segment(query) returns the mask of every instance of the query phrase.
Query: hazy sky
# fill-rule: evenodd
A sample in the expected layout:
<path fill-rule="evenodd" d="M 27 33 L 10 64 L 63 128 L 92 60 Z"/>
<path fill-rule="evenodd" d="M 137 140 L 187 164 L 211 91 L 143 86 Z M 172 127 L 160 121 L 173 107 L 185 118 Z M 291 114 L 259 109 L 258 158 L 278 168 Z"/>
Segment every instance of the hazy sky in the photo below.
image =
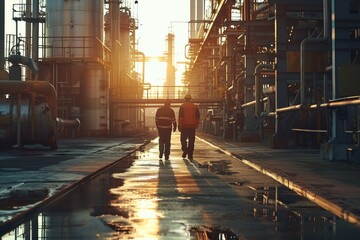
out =
<path fill-rule="evenodd" d="M 166 49 L 166 37 L 169 32 L 173 33 L 175 37 L 174 44 L 175 44 L 175 68 L 177 69 L 176 74 L 176 85 L 181 84 L 181 75 L 185 68 L 184 64 L 176 64 L 178 62 L 185 62 L 185 46 L 188 42 L 188 24 L 190 17 L 189 0 L 138 0 L 138 4 L 133 8 L 139 20 L 139 27 L 138 36 L 139 50 L 143 52 L 148 56 L 161 56 Z M 163 66 L 156 67 L 156 63 L 151 64 L 153 65 L 147 64 L 147 74 L 146 81 L 159 86 L 165 79 L 165 74 L 161 74 L 161 72 L 166 72 L 166 67 L 163 63 Z"/>
<path fill-rule="evenodd" d="M 143 52 L 148 56 L 161 56 L 166 49 L 166 38 L 168 33 L 171 32 L 175 35 L 175 62 L 184 61 L 184 48 L 188 41 L 188 23 L 190 14 L 189 9 L 189 0 L 138 0 L 138 4 L 135 4 L 135 0 L 125 0 L 130 6 L 133 17 L 138 19 L 139 28 L 137 32 L 138 50 Z M 12 8 L 13 4 L 21 3 L 25 3 L 25 0 L 5 0 L 5 32 L 8 34 L 15 34 L 16 32 L 15 25 L 16 27 L 15 21 L 12 20 Z M 24 22 L 19 22 L 20 31 L 25 26 Z M 180 69 L 182 66 L 178 65 Z"/>
<path fill-rule="evenodd" d="M 154 46 L 157 43 L 162 43 L 165 41 L 167 33 L 170 31 L 175 34 L 175 45 L 185 45 L 187 41 L 188 26 L 187 22 L 189 21 L 189 0 L 138 0 L 139 3 L 137 4 L 139 24 L 139 45 L 148 51 L 157 51 L 158 47 Z"/>
<path fill-rule="evenodd" d="M 181 55 L 183 55 L 183 48 L 187 41 L 189 15 L 189 0 L 138 0 L 138 4 L 132 3 L 136 1 L 127 0 L 131 5 L 131 10 L 133 17 L 138 18 L 139 22 L 139 28 L 137 34 L 138 41 L 140 50 L 145 52 L 149 55 L 160 55 L 165 48 L 164 43 L 168 32 L 173 32 L 175 35 L 175 45 L 178 49 L 177 52 L 181 51 Z M 24 0 L 5 0 L 5 18 L 6 22 L 5 27 L 5 32 L 15 34 L 15 21 L 12 20 L 12 8 L 13 4 L 27 2 Z M 24 27 L 24 22 L 19 22 L 19 28 Z"/>

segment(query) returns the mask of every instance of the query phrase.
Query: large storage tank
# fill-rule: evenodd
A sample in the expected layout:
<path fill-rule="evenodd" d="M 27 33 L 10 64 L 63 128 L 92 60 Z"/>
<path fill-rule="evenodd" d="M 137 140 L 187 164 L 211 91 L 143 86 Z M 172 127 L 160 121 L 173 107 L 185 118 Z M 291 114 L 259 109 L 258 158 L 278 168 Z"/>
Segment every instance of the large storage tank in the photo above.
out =
<path fill-rule="evenodd" d="M 93 55 L 93 51 L 97 37 L 101 42 L 103 38 L 103 0 L 78 0 L 74 1 L 62 0 L 57 0 L 55 1 L 47 1 L 46 6 L 46 25 L 45 29 L 47 50 L 46 55 L 47 58 L 54 57 L 80 57 Z"/>
<path fill-rule="evenodd" d="M 58 91 L 68 83 L 72 84 L 70 94 L 66 99 L 72 99 L 72 104 L 71 108 L 80 108 L 81 134 L 88 136 L 99 136 L 108 134 L 108 72 L 103 64 L 99 60 L 103 55 L 103 49 L 101 45 L 103 40 L 104 16 L 104 0 L 78 0 L 74 1 L 64 0 L 54 0 L 46 2 L 46 17 L 45 38 L 46 46 L 45 57 L 49 61 L 53 61 L 68 69 L 63 72 L 83 73 L 78 75 L 74 74 L 70 76 L 66 73 L 66 78 L 63 77 L 63 73 L 55 73 L 57 78 L 52 80 L 55 82 L 61 82 L 61 84 L 55 84 Z M 79 79 L 65 79 L 74 76 Z"/>

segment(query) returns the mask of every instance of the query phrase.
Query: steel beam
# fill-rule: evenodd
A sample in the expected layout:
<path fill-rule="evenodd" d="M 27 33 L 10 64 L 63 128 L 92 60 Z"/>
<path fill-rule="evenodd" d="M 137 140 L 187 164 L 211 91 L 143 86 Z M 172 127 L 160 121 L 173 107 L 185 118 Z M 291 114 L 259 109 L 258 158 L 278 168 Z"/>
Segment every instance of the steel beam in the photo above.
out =
<path fill-rule="evenodd" d="M 5 0 L 0 0 L 0 37 L 0 71 L 4 70 L 5 58 L 4 59 L 5 44 L 4 40 L 5 32 Z"/>

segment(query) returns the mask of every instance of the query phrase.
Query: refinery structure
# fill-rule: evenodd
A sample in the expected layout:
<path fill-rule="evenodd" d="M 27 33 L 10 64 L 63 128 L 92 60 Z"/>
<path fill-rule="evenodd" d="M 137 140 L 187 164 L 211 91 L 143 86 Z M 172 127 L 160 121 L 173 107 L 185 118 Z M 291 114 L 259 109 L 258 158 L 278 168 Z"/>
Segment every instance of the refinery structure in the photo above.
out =
<path fill-rule="evenodd" d="M 162 105 L 164 98 L 171 98 L 174 104 L 182 102 L 182 94 L 190 91 L 201 110 L 201 130 L 207 133 L 240 142 L 261 142 L 271 148 L 295 148 L 299 147 L 318 148 L 323 159 L 337 161 L 360 159 L 359 140 L 360 115 L 359 111 L 360 95 L 360 0 L 190 0 L 190 19 L 188 23 L 188 44 L 183 48 L 186 59 L 183 86 L 175 86 L 175 70 L 173 56 L 174 35 L 170 33 L 166 37 L 168 46 L 163 60 L 167 63 L 166 80 L 167 93 L 156 97 L 146 95 L 151 89 L 144 78 L 147 56 L 137 49 L 138 20 L 133 16 L 130 1 L 84 0 L 60 0 L 52 1 L 26 0 L 14 5 L 12 16 L 17 25 L 26 24 L 26 36 L 20 37 L 17 33 L 4 36 L 4 10 L 1 14 L 0 32 L 5 38 L 0 47 L 0 144 L 9 146 L 41 143 L 56 150 L 58 137 L 74 134 L 74 128 L 79 136 L 120 136 L 125 132 L 146 131 L 146 108 Z M 142 71 L 136 71 L 135 64 L 143 64 Z"/>

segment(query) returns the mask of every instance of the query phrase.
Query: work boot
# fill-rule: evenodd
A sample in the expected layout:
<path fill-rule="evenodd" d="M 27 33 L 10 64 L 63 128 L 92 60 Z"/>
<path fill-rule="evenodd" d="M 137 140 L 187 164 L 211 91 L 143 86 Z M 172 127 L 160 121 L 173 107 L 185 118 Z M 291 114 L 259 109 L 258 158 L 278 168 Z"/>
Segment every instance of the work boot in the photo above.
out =
<path fill-rule="evenodd" d="M 160 160 L 163 156 L 163 153 L 160 153 L 159 156 Z"/>
<path fill-rule="evenodd" d="M 167 154 L 165 157 L 165 160 L 169 160 L 169 156 Z"/>
<path fill-rule="evenodd" d="M 185 151 L 182 155 L 182 158 L 186 158 L 187 153 L 186 155 Z"/>

